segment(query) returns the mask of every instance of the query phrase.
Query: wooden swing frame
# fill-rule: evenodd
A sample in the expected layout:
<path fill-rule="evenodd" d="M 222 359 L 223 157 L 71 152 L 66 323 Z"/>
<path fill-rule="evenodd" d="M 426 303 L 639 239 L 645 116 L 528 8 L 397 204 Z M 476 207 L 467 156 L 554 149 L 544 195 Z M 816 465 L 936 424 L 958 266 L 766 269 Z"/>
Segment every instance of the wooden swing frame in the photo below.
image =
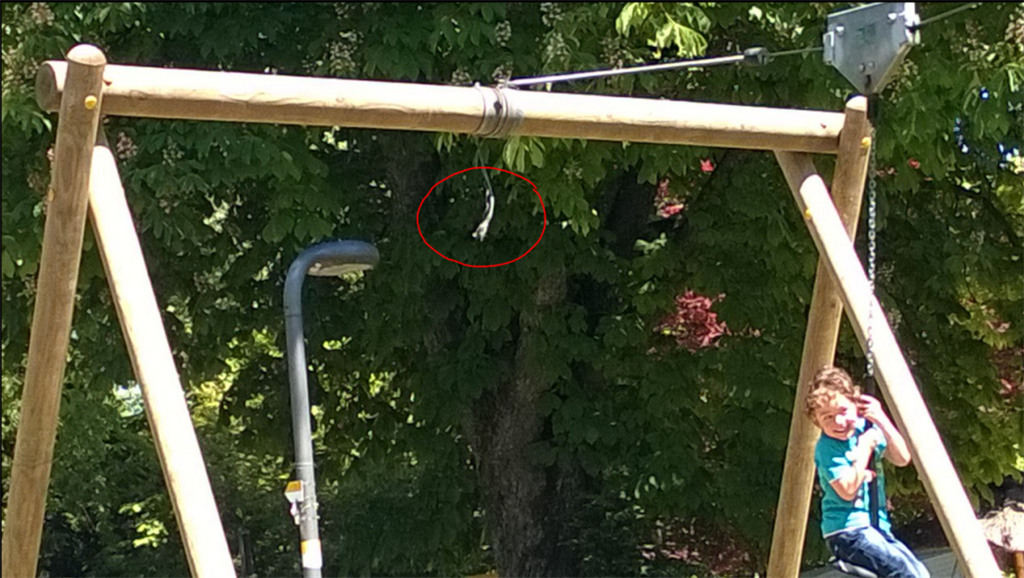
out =
<path fill-rule="evenodd" d="M 44 111 L 59 111 L 52 184 L 47 197 L 48 205 L 2 550 L 3 576 L 35 576 L 86 218 L 91 219 L 193 576 L 235 576 L 234 567 L 116 164 L 99 127 L 101 115 L 437 131 L 496 137 L 519 135 L 773 150 L 820 255 L 810 309 L 767 576 L 787 578 L 798 576 L 814 479 L 813 451 L 819 433 L 800 407 L 813 372 L 832 362 L 844 309 L 863 348 L 871 316 L 877 380 L 911 451 L 914 463 L 962 569 L 972 578 L 998 576 L 999 571 L 977 519 L 886 318 L 872 292 L 852 244 L 859 215 L 871 144 L 866 98 L 850 99 L 843 113 L 604 96 L 519 91 L 505 88 L 446 86 L 108 65 L 104 53 L 92 45 L 77 45 L 63 61 L 46 61 L 37 75 L 37 100 Z M 831 194 L 812 163 L 810 153 L 837 154 Z"/>

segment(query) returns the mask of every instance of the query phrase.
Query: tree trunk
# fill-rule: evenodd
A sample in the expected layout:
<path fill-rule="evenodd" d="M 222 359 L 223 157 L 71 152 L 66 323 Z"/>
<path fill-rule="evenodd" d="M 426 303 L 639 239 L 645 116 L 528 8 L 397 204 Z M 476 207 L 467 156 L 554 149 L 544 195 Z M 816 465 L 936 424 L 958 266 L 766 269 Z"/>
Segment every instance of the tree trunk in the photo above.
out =
<path fill-rule="evenodd" d="M 531 307 L 520 315 L 518 345 L 509 378 L 486 393 L 475 405 L 467 429 L 477 460 L 488 528 L 495 551 L 498 573 L 502 576 L 571 576 L 580 574 L 580 555 L 574 545 L 577 529 L 574 524 L 581 510 L 586 477 L 579 468 L 558 463 L 544 468 L 526 455 L 530 445 L 544 439 L 547 424 L 536 406 L 540 396 L 550 385 L 530 361 L 544 345 L 536 339 L 541 319 L 563 305 L 569 297 L 567 272 L 563 269 L 542 278 L 535 288 Z M 603 227 L 613 232 L 612 249 L 622 257 L 631 256 L 633 245 L 644 229 L 652 209 L 655 187 L 636 184 L 635 174 L 629 173 L 610 184 L 612 210 Z M 600 291 L 594 294 L 578 295 L 588 308 L 601 306 L 591 301 Z"/>
<path fill-rule="evenodd" d="M 507 380 L 485 393 L 475 405 L 468 424 L 469 434 L 477 460 L 488 526 L 500 576 L 569 576 L 577 573 L 577 559 L 568 542 L 571 537 L 567 534 L 574 509 L 575 475 L 555 465 L 545 467 L 531 460 L 526 453 L 530 445 L 542 439 L 545 423 L 537 407 L 538 398 L 549 385 L 529 359 L 538 353 L 537 335 L 541 318 L 546 312 L 564 303 L 566 296 L 566 272 L 560 270 L 541 279 L 536 288 L 531 308 L 519 316 L 520 334 L 511 373 Z"/>

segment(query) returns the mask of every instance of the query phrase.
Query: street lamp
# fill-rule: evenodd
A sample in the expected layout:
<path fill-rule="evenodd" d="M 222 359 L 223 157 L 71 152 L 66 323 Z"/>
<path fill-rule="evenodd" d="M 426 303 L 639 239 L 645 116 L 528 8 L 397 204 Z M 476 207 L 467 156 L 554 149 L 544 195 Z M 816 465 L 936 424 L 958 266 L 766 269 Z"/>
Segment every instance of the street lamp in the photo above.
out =
<path fill-rule="evenodd" d="M 346 273 L 371 269 L 379 262 L 379 253 L 375 247 L 362 241 L 334 241 L 310 247 L 301 253 L 289 268 L 284 289 L 284 302 L 289 379 L 290 383 L 296 479 L 289 482 L 285 494 L 291 504 L 291 511 L 300 532 L 303 578 L 321 578 L 322 552 L 319 538 L 309 398 L 302 312 L 302 287 L 307 273 L 316 276 L 339 276 Z"/>

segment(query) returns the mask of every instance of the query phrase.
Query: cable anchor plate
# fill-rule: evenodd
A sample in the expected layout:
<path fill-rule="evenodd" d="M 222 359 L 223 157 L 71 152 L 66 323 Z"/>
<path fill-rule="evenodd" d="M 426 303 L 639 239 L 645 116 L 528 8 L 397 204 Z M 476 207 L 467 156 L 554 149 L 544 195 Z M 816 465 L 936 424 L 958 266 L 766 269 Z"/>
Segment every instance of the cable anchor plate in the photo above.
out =
<path fill-rule="evenodd" d="M 875 3 L 830 14 L 827 19 L 827 31 L 823 37 L 824 61 L 837 69 L 863 94 L 879 93 L 893 78 L 911 47 L 920 43 L 918 29 L 920 21 L 913 2 L 892 2 L 888 3 Z"/>

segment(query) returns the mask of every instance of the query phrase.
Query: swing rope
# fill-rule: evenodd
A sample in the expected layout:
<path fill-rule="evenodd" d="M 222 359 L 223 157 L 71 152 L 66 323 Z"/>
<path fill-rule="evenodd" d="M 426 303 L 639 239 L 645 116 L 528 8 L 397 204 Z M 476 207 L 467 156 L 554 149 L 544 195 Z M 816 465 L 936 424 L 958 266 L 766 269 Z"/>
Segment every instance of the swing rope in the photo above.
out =
<path fill-rule="evenodd" d="M 489 229 L 490 223 L 494 215 L 495 201 L 493 188 L 488 173 L 488 169 L 482 168 L 485 185 L 485 200 L 482 220 L 475 229 L 471 236 L 476 239 L 482 242 L 485 238 Z M 480 146 L 477 142 L 476 163 L 478 167 L 485 167 Z"/>

